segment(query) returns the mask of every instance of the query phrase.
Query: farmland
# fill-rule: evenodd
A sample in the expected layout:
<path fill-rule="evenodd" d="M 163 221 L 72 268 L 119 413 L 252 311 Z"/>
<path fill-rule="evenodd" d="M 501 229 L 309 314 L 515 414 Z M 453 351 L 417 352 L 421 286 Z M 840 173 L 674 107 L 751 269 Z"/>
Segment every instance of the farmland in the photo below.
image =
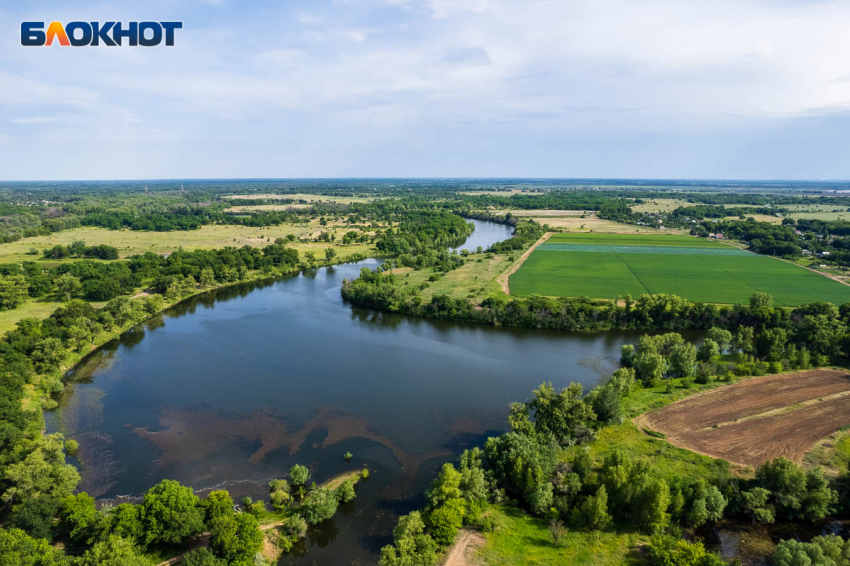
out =
<path fill-rule="evenodd" d="M 746 303 L 755 291 L 770 293 L 779 306 L 793 306 L 816 301 L 827 301 L 840 304 L 850 301 L 850 287 L 808 270 L 767 256 L 754 254 L 716 241 L 684 236 L 667 235 L 579 234 L 557 234 L 536 249 L 509 281 L 512 294 L 520 296 L 534 295 L 603 298 L 614 299 L 629 294 L 635 297 L 644 294 L 673 294 L 695 301 L 725 304 Z"/>
<path fill-rule="evenodd" d="M 666 407 L 648 413 L 639 420 L 641 425 L 667 435 L 668 441 L 676 445 L 737 464 L 755 466 L 780 455 L 798 461 L 818 440 L 835 432 L 850 423 L 850 374 L 835 370 L 811 370 L 802 372 L 756 378 L 689 397 Z"/>

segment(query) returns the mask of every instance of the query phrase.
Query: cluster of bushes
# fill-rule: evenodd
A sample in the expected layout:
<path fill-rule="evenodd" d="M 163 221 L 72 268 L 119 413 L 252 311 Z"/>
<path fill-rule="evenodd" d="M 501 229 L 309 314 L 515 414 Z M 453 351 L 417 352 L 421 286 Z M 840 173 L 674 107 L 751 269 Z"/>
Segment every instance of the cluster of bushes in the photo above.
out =
<path fill-rule="evenodd" d="M 75 241 L 68 246 L 58 245 L 43 251 L 44 257 L 48 259 L 84 258 L 90 258 L 108 260 L 117 260 L 119 256 L 117 248 L 103 244 L 92 246 L 86 246 L 85 241 Z"/>
<path fill-rule="evenodd" d="M 400 256 L 407 255 L 416 256 L 427 250 L 442 251 L 449 247 L 460 245 L 474 230 L 474 225 L 467 222 L 460 216 L 447 212 L 420 210 L 410 210 L 401 216 L 401 220 L 396 228 L 390 228 L 381 232 L 376 241 L 376 247 L 382 254 Z"/>

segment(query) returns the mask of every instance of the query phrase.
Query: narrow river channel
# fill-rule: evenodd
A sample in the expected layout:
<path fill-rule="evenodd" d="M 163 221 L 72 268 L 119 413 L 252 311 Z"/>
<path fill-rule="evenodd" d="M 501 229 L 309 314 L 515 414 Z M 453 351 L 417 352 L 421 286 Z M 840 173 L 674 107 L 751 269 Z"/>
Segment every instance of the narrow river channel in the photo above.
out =
<path fill-rule="evenodd" d="M 550 381 L 559 389 L 574 380 L 589 388 L 615 369 L 620 345 L 637 340 L 637 334 L 617 333 L 586 335 L 444 323 L 354 308 L 342 301 L 339 290 L 344 278 L 355 278 L 362 267 L 374 268 L 377 260 L 316 270 L 267 284 L 224 289 L 185 303 L 108 344 L 76 370 L 57 410 L 46 415 L 48 428 L 80 441 L 81 489 L 99 498 L 136 497 L 163 478 L 173 478 L 202 492 L 225 487 L 235 496 L 265 497 L 267 480 L 284 475 L 295 462 L 309 466 L 317 483 L 353 467 L 368 466 L 373 474 L 358 486 L 357 498 L 309 536 L 302 554 L 283 558 L 281 564 L 363 565 L 376 563 L 380 547 L 389 542 L 396 516 L 419 506 L 421 494 L 438 466 L 505 429 L 509 402 L 526 399 L 541 382 Z M 510 237 L 508 226 L 476 220 L 477 229 L 464 246 L 471 249 Z M 355 456 L 348 464 L 342 457 L 348 450 Z"/>

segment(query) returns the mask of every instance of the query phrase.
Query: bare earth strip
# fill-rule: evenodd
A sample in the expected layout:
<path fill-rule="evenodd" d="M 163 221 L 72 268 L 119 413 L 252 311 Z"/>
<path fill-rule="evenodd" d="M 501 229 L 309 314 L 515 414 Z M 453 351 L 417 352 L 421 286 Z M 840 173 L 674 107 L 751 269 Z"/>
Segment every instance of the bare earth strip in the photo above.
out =
<path fill-rule="evenodd" d="M 506 295 L 510 295 L 509 283 L 509 279 L 512 274 L 516 272 L 538 246 L 546 241 L 554 233 L 550 232 L 547 232 L 525 252 L 520 257 L 510 268 L 500 275 L 497 278 L 502 290 Z"/>
<path fill-rule="evenodd" d="M 768 460 L 781 456 L 798 461 L 816 442 L 850 423 L 850 374 L 834 370 L 812 370 L 803 372 L 756 378 L 696 395 L 649 413 L 635 421 L 640 425 L 665 434 L 670 443 L 736 464 L 755 467 Z"/>
<path fill-rule="evenodd" d="M 473 566 L 472 555 L 476 548 L 484 544 L 486 540 L 483 536 L 478 533 L 467 530 L 462 530 L 457 539 L 450 549 L 442 566 Z"/>

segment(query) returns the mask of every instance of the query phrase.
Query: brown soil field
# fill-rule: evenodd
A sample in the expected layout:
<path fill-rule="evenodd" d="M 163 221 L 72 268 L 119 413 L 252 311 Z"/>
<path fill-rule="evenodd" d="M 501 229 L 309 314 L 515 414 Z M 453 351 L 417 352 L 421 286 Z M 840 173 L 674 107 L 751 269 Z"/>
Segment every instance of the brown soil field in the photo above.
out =
<path fill-rule="evenodd" d="M 692 396 L 642 416 L 637 424 L 665 434 L 670 442 L 678 446 L 737 464 L 755 467 L 768 460 L 781 456 L 797 461 L 819 440 L 850 424 L 850 374 L 842 371 L 824 369 L 753 378 L 737 384 L 712 390 Z"/>

